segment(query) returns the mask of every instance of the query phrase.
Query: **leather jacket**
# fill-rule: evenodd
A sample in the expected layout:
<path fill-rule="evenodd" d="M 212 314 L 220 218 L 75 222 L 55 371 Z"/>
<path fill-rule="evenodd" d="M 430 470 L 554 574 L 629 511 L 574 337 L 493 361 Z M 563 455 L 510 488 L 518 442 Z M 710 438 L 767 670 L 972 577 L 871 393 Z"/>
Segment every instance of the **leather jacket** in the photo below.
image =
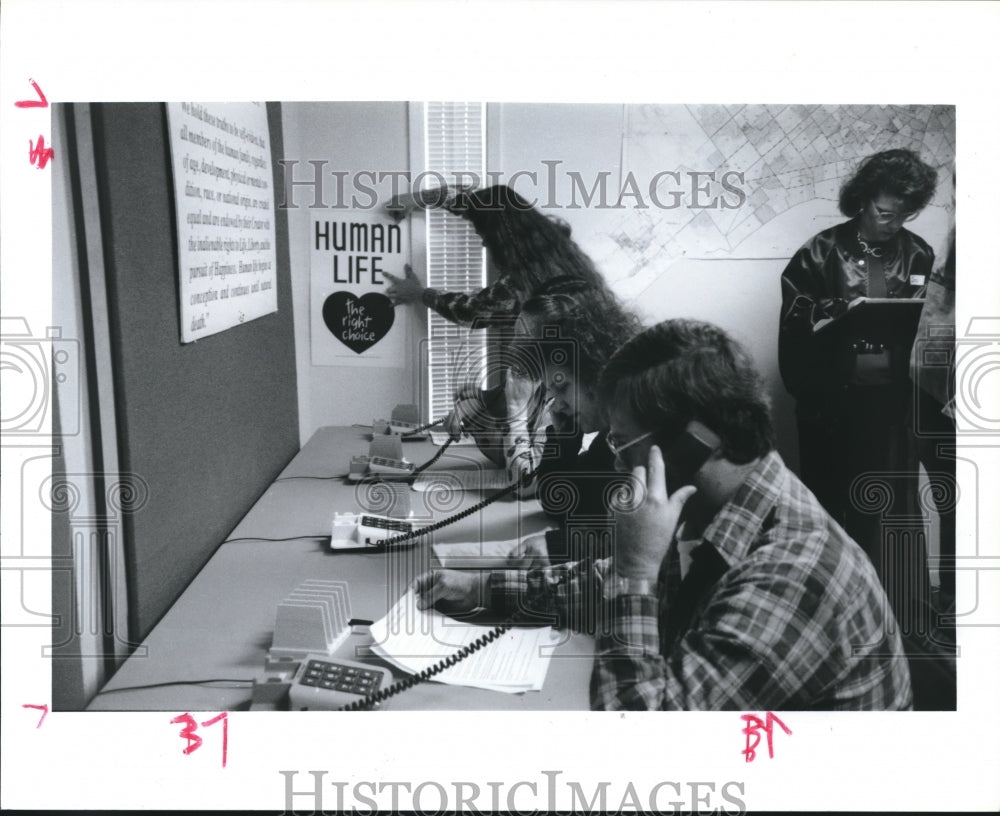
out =
<path fill-rule="evenodd" d="M 779 329 L 779 367 L 786 389 L 799 400 L 820 401 L 855 384 L 855 368 L 859 356 L 874 351 L 868 348 L 842 347 L 825 335 L 814 335 L 813 328 L 818 321 L 839 316 L 855 298 L 868 296 L 868 261 L 859 238 L 859 224 L 856 218 L 818 233 L 795 253 L 782 274 L 782 308 Z M 918 298 L 923 296 L 933 266 L 934 252 L 922 238 L 904 228 L 888 241 L 874 246 L 882 264 L 887 298 Z M 913 337 L 908 342 L 883 350 L 894 360 L 893 371 L 899 371 L 899 363 L 907 361 Z"/>

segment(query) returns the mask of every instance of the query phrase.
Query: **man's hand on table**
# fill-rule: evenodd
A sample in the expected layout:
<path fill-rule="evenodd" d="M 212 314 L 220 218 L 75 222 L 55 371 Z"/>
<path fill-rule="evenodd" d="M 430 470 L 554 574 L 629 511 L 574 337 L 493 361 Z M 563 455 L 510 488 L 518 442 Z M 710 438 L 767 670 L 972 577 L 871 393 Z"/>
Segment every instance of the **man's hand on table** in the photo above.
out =
<path fill-rule="evenodd" d="M 489 573 L 485 571 L 468 571 L 441 569 L 426 572 L 417 577 L 411 585 L 416 597 L 417 609 L 428 609 L 439 602 L 445 602 L 448 609 L 458 612 L 467 611 L 486 605 L 487 595 L 487 584 Z"/>

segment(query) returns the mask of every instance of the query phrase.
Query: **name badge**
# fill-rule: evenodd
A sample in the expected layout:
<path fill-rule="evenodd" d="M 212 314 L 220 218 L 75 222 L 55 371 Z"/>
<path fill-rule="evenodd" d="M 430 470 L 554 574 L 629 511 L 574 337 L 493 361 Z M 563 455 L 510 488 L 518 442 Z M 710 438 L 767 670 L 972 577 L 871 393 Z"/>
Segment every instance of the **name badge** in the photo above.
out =
<path fill-rule="evenodd" d="M 925 275 L 919 274 L 912 274 L 909 278 L 909 284 L 916 286 L 923 286 L 925 283 Z"/>

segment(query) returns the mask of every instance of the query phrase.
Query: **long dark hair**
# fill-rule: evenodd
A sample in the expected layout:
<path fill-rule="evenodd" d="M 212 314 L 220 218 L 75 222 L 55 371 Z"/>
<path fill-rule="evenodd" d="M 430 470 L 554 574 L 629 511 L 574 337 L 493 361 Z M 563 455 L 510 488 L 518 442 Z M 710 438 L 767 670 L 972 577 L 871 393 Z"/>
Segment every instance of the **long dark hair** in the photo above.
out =
<path fill-rule="evenodd" d="M 840 191 L 839 208 L 844 216 L 853 217 L 872 200 L 884 193 L 902 198 L 909 212 L 918 212 L 924 209 L 933 197 L 937 182 L 937 171 L 921 160 L 917 154 L 908 149 L 892 149 L 868 156 L 861 163 L 855 172 L 843 185 Z"/>
<path fill-rule="evenodd" d="M 540 211 L 506 184 L 459 193 L 448 207 L 449 211 L 468 220 L 477 232 L 498 272 L 508 277 L 524 300 L 547 281 L 555 277 L 570 276 L 596 286 L 603 282 L 592 261 L 572 239 L 570 225 Z"/>
<path fill-rule="evenodd" d="M 580 384 L 588 390 L 596 389 L 600 373 L 611 357 L 619 348 L 642 330 L 643 326 L 637 315 L 625 306 L 603 280 L 594 286 L 565 275 L 549 281 L 522 304 L 521 315 L 537 318 L 540 326 L 556 330 L 559 336 L 568 341 L 575 359 L 575 365 Z"/>

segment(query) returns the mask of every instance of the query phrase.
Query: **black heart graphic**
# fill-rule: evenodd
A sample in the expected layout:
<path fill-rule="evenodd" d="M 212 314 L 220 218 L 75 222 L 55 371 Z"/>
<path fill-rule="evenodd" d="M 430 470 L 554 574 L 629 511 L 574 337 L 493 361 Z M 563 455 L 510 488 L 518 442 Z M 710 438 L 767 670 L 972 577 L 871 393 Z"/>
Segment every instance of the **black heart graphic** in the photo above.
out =
<path fill-rule="evenodd" d="M 379 293 L 367 293 L 359 298 L 352 293 L 343 291 L 331 294 L 324 302 L 322 310 L 323 321 L 333 336 L 357 354 L 361 354 L 381 340 L 389 331 L 393 325 L 395 314 L 393 305 L 388 297 Z"/>

